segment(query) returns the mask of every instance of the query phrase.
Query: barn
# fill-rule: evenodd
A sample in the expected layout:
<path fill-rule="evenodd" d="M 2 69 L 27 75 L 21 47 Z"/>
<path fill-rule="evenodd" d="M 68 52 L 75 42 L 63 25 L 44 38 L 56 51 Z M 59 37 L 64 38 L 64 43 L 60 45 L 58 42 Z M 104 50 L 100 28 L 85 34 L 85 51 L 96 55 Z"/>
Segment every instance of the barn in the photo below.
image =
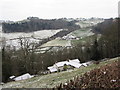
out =
<path fill-rule="evenodd" d="M 50 72 L 55 72 L 62 71 L 66 68 L 65 67 L 68 69 L 79 68 L 84 65 L 80 63 L 79 59 L 72 59 L 74 60 L 70 60 L 58 62 L 56 63 L 52 66 L 48 67 L 48 68 Z"/>
<path fill-rule="evenodd" d="M 24 74 L 20 76 L 16 77 L 14 76 L 10 76 L 9 78 L 15 81 L 18 81 L 28 79 L 34 77 L 34 75 L 29 75 L 31 74 L 28 73 Z"/>

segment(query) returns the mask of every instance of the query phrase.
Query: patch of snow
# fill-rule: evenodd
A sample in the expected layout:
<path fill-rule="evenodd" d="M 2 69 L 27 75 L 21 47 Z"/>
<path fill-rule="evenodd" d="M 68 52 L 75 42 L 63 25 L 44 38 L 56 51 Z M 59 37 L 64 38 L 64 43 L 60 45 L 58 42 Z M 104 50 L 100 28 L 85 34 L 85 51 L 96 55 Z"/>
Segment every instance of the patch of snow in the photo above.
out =
<path fill-rule="evenodd" d="M 85 46 L 83 46 L 81 47 L 83 51 L 85 50 Z"/>
<path fill-rule="evenodd" d="M 111 82 L 115 82 L 117 81 L 113 79 L 112 81 L 111 79 Z"/>
<path fill-rule="evenodd" d="M 12 79 L 16 77 L 15 76 L 11 76 L 8 78 Z"/>
<path fill-rule="evenodd" d="M 2 33 L 2 37 L 5 37 L 7 39 L 12 39 L 22 37 L 35 37 L 40 39 L 47 38 L 54 35 L 55 34 L 61 31 L 62 30 L 64 29 L 58 29 L 56 30 L 42 30 L 28 33 L 19 32 L 15 33 Z"/>
<path fill-rule="evenodd" d="M 69 34 L 67 35 L 62 37 L 62 39 L 69 40 L 76 39 L 76 36 Z"/>
<path fill-rule="evenodd" d="M 68 83 L 63 84 L 66 85 L 68 85 Z"/>
<path fill-rule="evenodd" d="M 102 72 L 105 74 L 106 74 L 106 72 Z"/>
<path fill-rule="evenodd" d="M 76 23 L 78 26 L 79 24 L 81 28 L 83 28 L 93 26 L 104 21 L 104 20 L 99 19 L 101 20 L 97 19 L 91 20 L 89 19 L 85 19 L 87 20 L 83 20 Z"/>
<path fill-rule="evenodd" d="M 37 37 L 42 39 L 43 38 L 47 38 L 54 35 L 55 34 L 61 31 L 63 29 L 59 29 L 57 30 L 47 30 L 37 31 L 33 33 L 33 37 Z"/>
<path fill-rule="evenodd" d="M 18 42 L 20 42 L 19 38 L 25 39 L 30 41 L 28 42 L 31 43 L 39 43 L 41 40 L 42 39 L 50 37 L 54 35 L 64 29 L 58 29 L 56 30 L 43 30 L 27 33 L 20 32 L 14 33 L 3 33 L 1 30 L 0 35 L 1 33 L 0 38 L 0 42 L 3 42 L 1 43 L 7 46 L 9 46 L 10 50 L 11 49 L 15 48 L 18 49 L 20 48 L 20 43 Z M 2 46 L 3 45 L 0 45 L 0 49 Z"/>
<path fill-rule="evenodd" d="M 50 47 L 45 47 L 43 48 L 39 49 L 43 51 L 50 49 Z"/>

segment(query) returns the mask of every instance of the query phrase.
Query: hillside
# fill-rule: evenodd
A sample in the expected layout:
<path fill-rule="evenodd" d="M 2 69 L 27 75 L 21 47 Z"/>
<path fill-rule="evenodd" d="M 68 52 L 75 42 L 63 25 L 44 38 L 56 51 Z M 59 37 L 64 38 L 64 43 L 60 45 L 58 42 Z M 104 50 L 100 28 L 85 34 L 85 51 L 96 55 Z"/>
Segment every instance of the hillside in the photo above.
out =
<path fill-rule="evenodd" d="M 3 85 L 3 88 L 52 88 L 57 86 L 61 84 L 59 83 L 61 83 L 65 84 L 63 83 L 70 81 L 68 80 L 73 80 L 75 77 L 83 75 L 83 77 L 87 77 L 87 74 L 84 74 L 87 72 L 88 74 L 90 70 L 90 73 L 94 72 L 94 70 L 97 70 L 98 73 L 100 69 L 96 69 L 99 68 L 103 68 L 100 70 L 104 70 L 104 67 L 106 67 L 106 70 L 108 65 L 110 67 L 110 64 L 113 68 L 115 66 L 114 63 L 120 61 L 120 58 L 115 58 L 111 59 L 108 59 L 107 61 L 103 61 L 99 63 L 101 64 L 93 64 L 89 66 L 85 67 L 81 67 L 80 69 L 76 69 L 62 72 L 54 73 L 46 75 L 39 76 L 26 80 L 19 81 L 15 82 L 14 81 L 12 82 L 7 83 Z M 109 68 L 111 69 L 108 69 L 108 72 L 112 71 L 111 74 L 112 76 L 112 74 L 115 75 L 116 75 L 117 78 L 117 74 L 114 71 L 116 69 Z M 99 78 L 99 75 L 94 76 Z M 115 68 L 118 70 L 119 68 L 120 67 Z M 90 78 L 88 77 L 87 79 L 89 80 Z M 93 83 L 91 84 L 95 85 L 95 83 Z M 106 79 L 108 78 L 105 75 Z M 112 78 L 110 79 L 115 79 L 113 78 Z M 116 74 L 113 74 L 114 73 L 115 73 Z"/>
<path fill-rule="evenodd" d="M 18 32 L 32 32 L 42 30 L 49 30 L 53 29 L 51 30 L 62 29 L 75 30 L 80 28 L 78 24 L 77 26 L 75 23 L 75 21 L 69 21 L 69 22 L 65 20 L 61 19 L 40 19 L 36 17 L 30 17 L 24 20 L 11 23 L 4 23 L 6 22 L 2 23 L 3 31 L 3 32 L 7 33 Z"/>
<path fill-rule="evenodd" d="M 85 37 L 86 38 L 94 39 L 91 37 L 94 37 L 95 33 L 92 32 L 92 27 L 95 26 L 100 23 L 104 22 L 104 20 L 100 19 L 87 19 L 85 20 L 80 20 L 76 21 L 76 25 L 78 25 L 82 28 L 80 29 L 78 29 L 71 32 L 69 34 L 63 35 L 63 37 L 61 37 L 58 39 L 53 40 L 42 45 L 42 47 L 49 46 L 67 46 L 78 45 L 76 44 L 81 43 L 82 40 L 82 42 L 86 42 L 86 41 Z M 71 38 L 71 37 L 76 37 L 72 39 Z M 55 36 L 59 36 L 61 35 L 57 35 Z M 65 44 L 62 43 L 64 42 Z M 91 39 L 90 41 L 92 41 Z M 63 39 L 64 37 L 64 40 Z"/>
<path fill-rule="evenodd" d="M 82 77 L 78 76 L 76 77 L 72 80 L 68 81 L 64 84 L 60 84 L 60 86 L 56 87 L 60 89 L 59 90 L 63 88 L 67 89 L 68 90 L 72 90 L 73 88 L 86 89 L 90 88 L 93 89 L 99 88 L 100 89 L 109 89 L 113 88 L 111 89 L 115 88 L 114 89 L 116 88 L 116 90 L 119 88 L 120 88 L 120 83 L 119 72 L 120 66 L 119 68 L 120 60 L 116 61 L 115 61 L 109 64 L 107 64 L 99 68 L 96 68 L 90 71 L 91 72 L 86 72 Z"/>
<path fill-rule="evenodd" d="M 93 26 L 92 31 L 95 33 L 103 34 L 105 31 L 105 29 L 111 27 L 109 26 L 113 26 L 111 25 L 115 23 L 115 19 L 105 19 L 104 22 L 100 23 L 99 23 L 95 26 Z"/>

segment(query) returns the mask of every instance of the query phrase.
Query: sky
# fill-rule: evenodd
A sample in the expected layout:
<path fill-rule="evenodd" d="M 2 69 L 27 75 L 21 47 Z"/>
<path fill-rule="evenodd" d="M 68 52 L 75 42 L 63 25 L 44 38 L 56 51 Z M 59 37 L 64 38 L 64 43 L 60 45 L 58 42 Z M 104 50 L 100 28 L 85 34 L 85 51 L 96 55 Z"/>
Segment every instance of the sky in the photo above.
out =
<path fill-rule="evenodd" d="M 31 16 L 36 17 L 38 17 L 42 19 L 47 19 L 62 18 L 66 17 L 67 18 L 89 18 L 93 17 L 106 18 L 111 18 L 118 17 L 118 1 L 120 1 L 120 0 L 0 0 L 0 20 L 7 20 L 16 21 L 26 19 L 26 18 Z"/>
<path fill-rule="evenodd" d="M 118 14 L 120 18 L 120 2 L 119 0 L 118 9 Z"/>

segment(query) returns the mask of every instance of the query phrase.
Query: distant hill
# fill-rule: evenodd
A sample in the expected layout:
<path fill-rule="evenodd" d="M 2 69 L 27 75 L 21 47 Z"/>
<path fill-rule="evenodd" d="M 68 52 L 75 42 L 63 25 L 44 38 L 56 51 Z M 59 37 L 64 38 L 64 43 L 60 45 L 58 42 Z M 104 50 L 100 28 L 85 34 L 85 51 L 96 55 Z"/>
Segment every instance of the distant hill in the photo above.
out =
<path fill-rule="evenodd" d="M 102 34 L 106 28 L 107 28 L 113 24 L 114 23 L 113 20 L 115 19 L 110 18 L 112 19 L 105 19 L 105 21 L 96 25 L 97 26 L 93 26 L 93 30 L 91 30 L 95 33 L 97 33 Z"/>
<path fill-rule="evenodd" d="M 3 26 L 2 30 L 3 28 L 3 32 L 7 33 L 16 32 L 31 32 L 41 30 L 50 30 L 48 29 L 52 30 L 51 29 L 55 30 L 58 29 L 62 29 L 75 30 L 80 28 L 80 26 L 75 24 L 76 21 L 67 21 L 63 19 L 40 19 L 36 17 L 30 17 L 26 19 L 25 20 L 11 23 L 4 23 L 6 22 L 2 23 L 2 28 Z"/>

